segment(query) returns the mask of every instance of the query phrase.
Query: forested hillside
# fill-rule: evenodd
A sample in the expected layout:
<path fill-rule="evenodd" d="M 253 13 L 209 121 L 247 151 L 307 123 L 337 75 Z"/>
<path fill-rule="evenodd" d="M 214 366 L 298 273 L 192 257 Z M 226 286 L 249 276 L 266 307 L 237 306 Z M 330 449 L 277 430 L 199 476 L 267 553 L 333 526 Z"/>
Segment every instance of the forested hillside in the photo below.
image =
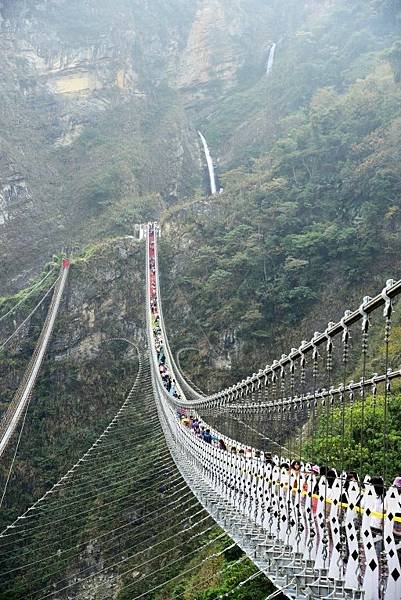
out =
<path fill-rule="evenodd" d="M 345 308 L 358 306 L 364 294 L 376 294 L 390 277 L 401 278 L 401 0 L 159 0 L 150 3 L 139 0 L 0 0 L 0 50 L 4 58 L 0 86 L 0 253 L 0 318 L 23 296 L 64 247 L 75 254 L 70 279 L 47 360 L 35 391 L 0 522 L 6 525 L 51 487 L 102 431 L 124 399 L 138 370 L 136 355 L 121 338 L 141 344 L 144 339 L 144 249 L 132 238 L 135 223 L 157 220 L 161 223 L 160 257 L 163 307 L 172 348 L 185 373 L 204 391 L 216 390 L 255 371 L 342 315 Z M 237 550 L 214 557 L 224 546 L 213 539 L 222 533 L 216 527 L 210 530 L 210 546 L 200 558 L 210 560 L 188 578 L 178 576 L 195 565 L 193 539 L 175 555 L 182 561 L 167 573 L 177 580 L 150 596 L 158 600 L 214 600 L 254 571 L 248 561 L 224 576 L 217 574 L 239 560 Z M 0 406 L 3 411 L 15 393 L 45 317 L 46 302 L 12 343 L 0 352 Z M 130 586 L 139 584 L 138 593 L 148 589 L 148 582 L 137 580 L 136 557 L 126 556 L 129 540 L 117 550 L 132 570 L 114 587 L 100 576 L 94 588 L 82 586 L 76 598 L 131 599 Z M 102 553 L 54 557 L 54 571 L 74 584 L 73 567 L 89 569 L 94 576 L 116 558 L 112 547 Z M 197 130 L 206 134 L 222 191 L 209 197 L 206 165 Z M 134 509 L 126 514 L 130 524 L 141 529 L 140 543 L 145 547 L 150 529 L 156 539 L 166 525 L 163 515 L 150 524 Z M 0 322 L 1 340 L 6 338 L 40 298 L 41 288 L 13 316 Z M 233 600 L 264 600 L 272 587 L 264 579 L 232 594 Z M 149 434 L 143 447 L 133 447 L 131 459 L 152 470 L 153 434 Z M 76 532 L 71 546 L 101 532 L 91 515 Z M 27 578 L 8 580 L 5 598 L 26 598 Z M 398 309 L 390 353 L 393 366 L 399 364 L 400 313 Z M 176 532 L 193 521 L 176 513 L 168 525 Z M 39 593 L 42 579 L 50 587 L 52 574 L 43 565 L 35 580 Z M 367 421 L 373 446 L 377 428 L 376 409 Z M 93 512 L 115 498 L 93 495 Z M 397 432 L 395 426 L 390 468 L 396 472 Z M 0 474 L 3 484 L 13 455 L 10 448 Z M 272 69 L 266 67 L 273 43 L 277 45 Z M 372 344 L 381 349 L 382 340 L 375 330 Z M 137 411 L 145 423 L 149 415 L 141 404 Z M 395 424 L 399 418 L 399 401 L 390 417 Z M 43 552 L 47 539 L 36 538 L 37 548 Z M 155 503 L 162 514 L 164 489 Z M 139 573 L 149 578 L 153 568 L 148 565 Z M 379 470 L 380 463 L 371 455 L 372 468 Z"/>
<path fill-rule="evenodd" d="M 222 180 L 223 194 L 205 201 L 181 203 L 163 215 L 167 235 L 164 240 L 164 273 L 174 264 L 174 275 L 164 278 L 171 304 L 181 303 L 185 316 L 186 346 L 197 345 L 212 370 L 222 357 L 225 366 L 234 366 L 234 379 L 242 367 L 245 372 L 298 344 L 307 331 L 326 326 L 329 319 L 338 319 L 349 302 L 359 303 L 363 293 L 376 293 L 389 277 L 400 276 L 401 212 L 400 191 L 401 93 L 396 35 L 401 10 L 398 4 L 350 3 L 333 2 L 309 24 L 307 47 L 315 47 L 314 60 L 310 54 L 307 65 L 315 67 L 316 77 L 305 76 L 302 49 L 288 51 L 281 64 L 293 67 L 292 78 L 287 72 L 288 90 L 276 114 L 268 152 L 258 149 L 255 157 L 224 173 Z M 275 71 L 271 76 L 273 92 L 282 80 L 278 57 Z M 181 359 L 190 369 L 190 354 Z M 316 321 L 311 324 L 308 319 L 312 311 Z M 172 332 L 180 330 L 176 319 Z M 247 130 L 252 132 L 255 125 L 249 122 Z M 173 321 L 177 311 L 170 311 L 169 315 Z M 294 103 L 286 101 L 293 95 Z"/>

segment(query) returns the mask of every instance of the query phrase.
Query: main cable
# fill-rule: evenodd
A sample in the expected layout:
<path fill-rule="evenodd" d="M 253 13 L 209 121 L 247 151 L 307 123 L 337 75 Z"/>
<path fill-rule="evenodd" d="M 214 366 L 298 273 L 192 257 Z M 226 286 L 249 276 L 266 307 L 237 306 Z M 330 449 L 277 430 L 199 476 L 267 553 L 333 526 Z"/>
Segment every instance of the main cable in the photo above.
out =
<path fill-rule="evenodd" d="M 46 275 L 43 279 L 33 285 L 30 291 L 19 301 L 6 313 L 2 316 L 0 318 L 0 322 L 2 321 L 8 316 L 13 313 L 16 309 L 17 308 L 31 296 L 37 289 L 55 270 L 55 268 L 52 268 Z"/>
<path fill-rule="evenodd" d="M 54 288 L 58 282 L 60 278 L 57 278 L 56 280 L 48 290 L 45 294 L 40 301 L 30 313 L 7 339 L 3 341 L 0 347 L 0 351 L 4 349 L 7 344 L 14 338 L 19 331 L 31 318 L 43 303 L 47 297 Z"/>

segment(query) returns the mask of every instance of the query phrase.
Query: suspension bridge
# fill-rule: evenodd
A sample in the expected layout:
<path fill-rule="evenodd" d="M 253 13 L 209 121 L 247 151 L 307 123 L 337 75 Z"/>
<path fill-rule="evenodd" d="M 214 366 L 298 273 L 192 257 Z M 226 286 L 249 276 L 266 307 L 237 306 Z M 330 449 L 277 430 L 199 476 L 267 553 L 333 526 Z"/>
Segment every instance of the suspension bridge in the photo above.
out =
<path fill-rule="evenodd" d="M 0 575 L 2 582 L 32 566 L 50 565 L 45 588 L 41 579 L 27 582 L 23 597 L 33 599 L 73 597 L 79 588 L 90 596 L 104 586 L 113 597 L 113 573 L 122 566 L 125 591 L 132 591 L 131 598 L 142 598 L 163 588 L 166 582 L 138 576 L 142 566 L 176 549 L 182 537 L 194 543 L 218 524 L 223 532 L 215 539 L 225 542 L 221 554 L 236 543 L 285 596 L 294 600 L 319 599 L 400 600 L 401 596 L 401 495 L 386 473 L 386 452 L 392 444 L 387 430 L 393 383 L 401 377 L 401 370 L 392 370 L 389 356 L 393 304 L 401 289 L 401 281 L 390 280 L 376 298 L 365 297 L 356 311 L 347 311 L 341 319 L 274 362 L 231 387 L 208 396 L 193 388 L 177 367 L 166 333 L 160 293 L 157 244 L 158 225 L 149 223 L 146 232 L 146 302 L 147 348 L 138 348 L 138 373 L 133 387 L 112 422 L 79 461 L 61 479 L 0 534 Z M 365 409 L 371 399 L 383 411 L 383 471 L 380 477 L 364 472 L 364 438 L 355 442 L 355 453 L 360 456 L 359 476 L 349 478 L 350 458 L 343 452 L 339 464 L 330 470 L 313 462 L 313 456 L 305 456 L 305 438 L 313 438 L 317 421 L 325 424 L 324 450 L 329 458 L 335 414 L 341 414 L 342 447 L 346 443 L 345 410 L 354 406 L 358 397 L 362 408 L 360 428 L 364 430 Z M 162 519 L 167 522 L 169 512 L 179 509 L 189 519 L 164 533 L 172 548 L 160 554 L 158 536 L 151 537 L 140 528 L 141 506 L 146 506 L 148 516 L 163 513 Z M 241 439 L 218 427 L 226 415 L 241 422 L 263 423 L 263 448 L 249 442 L 243 429 Z M 381 373 L 367 374 L 370 329 L 383 330 L 384 354 Z M 93 555 L 103 542 L 107 551 L 101 567 L 93 563 Z M 148 450 L 152 463 L 137 466 L 150 435 L 153 443 Z M 92 538 L 81 534 L 90 518 L 99 528 Z M 11 404 L 6 421 L 17 423 L 18 401 Z M 57 580 L 57 573 L 75 564 L 74 575 Z M 198 419 L 211 436 L 200 435 L 197 428 L 187 426 Z M 24 397 L 31 379 L 26 377 L 17 396 Z M 350 374 L 360 370 L 360 381 L 349 381 Z M 7 425 L 1 431 L 1 443 L 6 442 Z M 212 542 L 208 540 L 193 552 L 200 552 Z M 56 316 L 55 299 L 48 313 Z M 156 552 L 143 562 L 144 552 Z M 18 566 L 9 562 L 18 555 Z M 162 566 L 151 574 L 159 576 Z M 188 571 L 203 564 L 206 557 Z M 135 558 L 135 568 L 127 565 Z M 113 516 L 113 529 L 107 526 Z"/>
<path fill-rule="evenodd" d="M 46 352 L 56 319 L 67 279 L 70 265 L 69 260 L 65 259 L 62 261 L 61 272 L 54 287 L 54 291 L 48 313 L 34 352 L 22 380 L 14 397 L 0 423 L 0 457 L 2 456 L 29 402 L 30 396 L 36 381 Z"/>

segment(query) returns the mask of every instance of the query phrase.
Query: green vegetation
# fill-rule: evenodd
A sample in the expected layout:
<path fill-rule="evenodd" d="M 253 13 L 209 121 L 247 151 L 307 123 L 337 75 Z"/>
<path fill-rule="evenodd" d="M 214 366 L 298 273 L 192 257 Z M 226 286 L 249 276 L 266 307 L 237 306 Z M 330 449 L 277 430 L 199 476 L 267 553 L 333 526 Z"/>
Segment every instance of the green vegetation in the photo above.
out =
<path fill-rule="evenodd" d="M 57 278 L 61 262 L 61 256 L 54 256 L 51 262 L 46 265 L 41 273 L 25 288 L 11 296 L 0 297 L 0 318 L 4 315 L 18 303 L 24 304 L 24 309 L 33 308 L 44 291 L 48 289 Z M 54 273 L 48 277 L 39 285 L 38 285 L 51 270 Z M 29 298 L 29 302 L 25 304 L 25 299 Z"/>
<path fill-rule="evenodd" d="M 401 394 L 390 394 L 386 402 L 382 395 L 376 398 L 368 397 L 364 402 L 357 400 L 352 404 L 334 409 L 327 421 L 323 414 L 313 438 L 307 441 L 304 448 L 305 454 L 318 464 L 340 467 L 347 471 L 354 470 L 362 475 L 366 473 L 373 475 L 385 475 L 387 481 L 390 485 L 394 477 L 400 474 L 400 458 L 401 434 L 399 426 L 401 415 Z M 384 434 L 385 404 L 386 406 L 386 435 Z"/>
<path fill-rule="evenodd" d="M 189 571 L 180 581 L 166 586 L 162 592 L 154 596 L 155 600 L 216 600 L 231 591 L 229 598 L 236 600 L 265 600 L 266 596 L 272 593 L 274 589 L 271 583 L 262 575 L 256 577 L 243 585 L 238 585 L 259 572 L 250 560 L 245 558 L 238 545 L 217 557 L 213 555 L 220 554 L 227 545 L 227 541 L 214 544 L 211 548 L 197 554 L 195 558 L 184 567 L 183 571 Z"/>
<path fill-rule="evenodd" d="M 144 223 L 157 220 L 159 215 L 164 209 L 165 203 L 159 194 L 151 194 L 153 195 L 127 197 L 114 202 L 110 201 L 106 207 L 103 207 L 102 213 L 90 219 L 82 225 L 82 236 L 86 230 L 88 238 L 102 236 L 106 236 L 106 240 L 117 236 L 134 234 L 134 226 L 139 223 Z M 96 231 L 96 236 L 93 236 L 93 231 Z"/>
<path fill-rule="evenodd" d="M 176 80 L 195 19 L 196 2 L 159 0 L 150 12 L 138 0 L 114 4 L 101 0 L 90 19 L 76 18 L 76 2 L 53 13 L 54 40 L 88 56 L 95 48 L 86 46 L 88 37 L 103 39 L 109 30 L 123 39 L 122 47 L 112 40 L 98 70 L 104 84 L 85 105 L 59 103 L 70 123 L 84 125 L 81 135 L 69 145 L 56 144 L 65 129 L 56 108 L 38 114 L 34 105 L 26 106 L 19 91 L 5 96 L 0 115 L 5 123 L 5 149 L 23 172 L 32 173 L 30 184 L 42 227 L 39 234 L 30 211 L 8 231 L 5 273 L 10 282 L 32 252 L 26 238 L 49 254 L 67 235 L 78 245 L 89 244 L 74 261 L 66 304 L 34 397 L 3 517 L 6 524 L 46 490 L 87 448 L 118 407 L 137 368 L 123 343 L 104 344 L 108 338 L 143 335 L 143 249 L 115 237 L 130 234 L 135 223 L 161 217 L 163 232 L 161 246 L 164 310 L 175 347 L 199 347 L 199 360 L 187 351 L 182 365 L 200 387 L 219 387 L 244 375 L 312 333 L 317 319 L 319 329 L 345 309 L 347 295 L 358 299 L 381 288 L 387 276 L 399 277 L 401 269 L 401 78 L 400 5 L 396 0 L 339 0 L 335 2 L 256 1 L 247 7 L 244 30 L 238 24 L 243 15 L 228 18 L 238 5 L 225 1 L 222 20 L 230 36 L 212 32 L 205 40 L 201 22 L 198 43 L 210 46 L 213 65 L 225 64 L 223 80 L 211 71 L 200 89 L 181 89 Z M 389 396 L 386 466 L 383 457 L 384 397 L 335 409 L 328 423 L 322 421 L 304 449 L 315 461 L 378 473 L 399 474 L 398 451 L 401 396 L 397 390 Z M 211 557 L 223 547 L 218 542 L 192 559 L 185 558 L 198 544 L 190 542 L 172 556 L 181 562 L 161 574 L 159 581 L 177 576 L 173 583 L 155 595 L 158 600 L 214 600 L 254 574 L 254 567 L 237 553 Z M 45 316 L 45 309 L 34 318 L 15 349 L 0 356 L 2 408 L 12 396 Z M 225 192 L 209 200 L 199 191 L 200 168 L 195 129 L 198 125 L 207 135 Z M 231 594 L 233 600 L 264 599 L 272 587 L 258 577 Z M 93 515 L 83 519 L 72 545 L 101 532 Z M 391 365 L 399 365 L 401 327 L 398 316 L 390 343 Z M 121 90 L 115 87 L 116 70 L 121 67 L 132 73 L 131 89 Z M 268 79 L 265 73 L 267 47 L 274 39 L 277 43 L 276 64 Z M 136 563 L 129 540 L 125 544 L 130 572 L 120 583 L 131 586 Z M 69 574 L 74 551 L 52 562 L 52 569 Z M 25 597 L 28 578 L 15 578 L 12 598 Z M 25 290 L 12 298 L 0 298 L 0 315 L 29 292 Z M 372 348 L 382 350 L 382 330 L 372 327 Z M 161 519 L 148 527 L 157 537 L 163 530 L 163 504 L 160 500 Z M 368 361 L 369 370 L 383 368 L 383 351 Z M 41 548 L 58 537 L 47 531 L 35 541 Z M 18 75 L 27 85 L 33 75 L 25 62 Z M 12 69 L 4 77 L 3 90 L 14 90 Z M 113 561 L 114 549 L 106 548 L 96 561 Z M 36 576 L 51 585 L 52 575 L 44 568 Z M 149 588 L 149 580 L 134 582 L 142 592 Z M 119 592 L 119 600 L 131 598 L 130 587 Z M 40 288 L 23 307 L 28 308 L 43 292 Z M 348 370 L 360 374 L 362 365 L 352 362 Z M 152 467 L 142 455 L 136 468 Z M 152 435 L 142 451 L 151 453 Z M 178 577 L 204 559 L 200 568 Z M 37 45 L 46 49 L 47 40 L 39 37 Z M 48 92 L 38 96 L 48 107 Z M 55 125 L 47 131 L 44 124 L 53 118 Z M 101 504 L 109 499 L 101 495 L 93 502 Z M 149 530 L 139 540 L 146 547 Z M 48 26 L 40 12 L 34 17 Z M 156 29 L 153 12 L 161 17 Z M 204 45 L 198 55 L 207 56 Z"/>
<path fill-rule="evenodd" d="M 185 269 L 179 280 L 194 299 L 191 303 L 211 328 L 217 330 L 239 320 L 244 337 L 266 328 L 277 319 L 289 325 L 306 314 L 316 299 L 322 286 L 334 272 L 341 273 L 345 285 L 352 283 L 372 268 L 372 261 L 396 265 L 400 239 L 398 233 L 401 218 L 400 187 L 401 176 L 399 151 L 401 139 L 401 89 L 389 79 L 358 82 L 346 94 L 341 96 L 331 89 L 321 90 L 313 99 L 308 111 L 301 111 L 283 123 L 285 134 L 277 142 L 269 155 L 255 161 L 249 174 L 240 169 L 228 173 L 223 177 L 224 195 L 214 200 L 216 207 L 210 207 L 214 218 L 210 220 L 209 211 L 189 211 L 179 235 L 191 237 Z M 167 242 L 163 251 L 170 251 Z"/>
<path fill-rule="evenodd" d="M 77 460 L 109 422 L 122 402 L 136 371 L 136 361 L 123 342 L 108 341 L 112 338 L 133 336 L 131 331 L 143 326 L 143 292 L 142 267 L 144 259 L 143 247 L 133 240 L 115 239 L 87 248 L 85 254 L 74 261 L 48 353 L 34 392 L 13 476 L 3 509 L 0 526 L 8 523 L 25 509 L 65 472 L 67 468 Z M 12 398 L 32 353 L 46 315 L 47 303 L 35 315 L 17 339 L 17 343 L 5 348 L 0 357 L 0 373 L 2 381 L 1 408 L 5 409 Z M 4 483 L 14 446 L 6 452 L 0 473 L 0 483 Z M 15 317 L 18 322 L 22 321 L 29 308 L 22 304 Z M 12 320 L 3 323 L 2 332 L 12 331 Z"/>
<path fill-rule="evenodd" d="M 223 194 L 210 200 L 207 205 L 189 203 L 179 211 L 167 211 L 164 217 L 167 234 L 162 241 L 162 264 L 165 272 L 174 265 L 174 277 L 164 279 L 167 306 L 183 306 L 184 322 L 182 343 L 209 343 L 224 354 L 224 336 L 235 331 L 235 337 L 243 352 L 237 365 L 235 353 L 233 358 L 237 377 L 302 340 L 292 332 L 314 312 L 319 312 L 319 327 L 340 316 L 348 295 L 375 293 L 389 276 L 397 278 L 401 271 L 400 255 L 401 243 L 401 88 L 397 79 L 395 34 L 388 22 L 378 19 L 375 2 L 351 4 L 339 2 L 332 10 L 326 7 L 323 16 L 309 25 L 313 42 L 297 38 L 292 49 L 280 49 L 277 60 L 277 81 L 273 77 L 266 99 L 269 103 L 276 87 L 283 93 L 285 79 L 291 82 L 284 100 L 276 109 L 274 130 L 266 136 L 270 146 L 268 152 L 258 147 L 257 158 L 222 175 Z M 301 71 L 306 49 L 300 51 L 300 43 L 306 46 L 319 67 L 314 78 Z M 246 128 L 252 134 L 272 116 L 258 118 Z M 168 321 L 173 320 L 173 329 L 177 329 L 176 311 L 167 312 Z M 296 71 L 290 77 L 280 60 Z M 389 55 L 384 52 L 386 43 L 393 49 Z M 296 98 L 296 103 L 289 102 L 289 97 Z"/>

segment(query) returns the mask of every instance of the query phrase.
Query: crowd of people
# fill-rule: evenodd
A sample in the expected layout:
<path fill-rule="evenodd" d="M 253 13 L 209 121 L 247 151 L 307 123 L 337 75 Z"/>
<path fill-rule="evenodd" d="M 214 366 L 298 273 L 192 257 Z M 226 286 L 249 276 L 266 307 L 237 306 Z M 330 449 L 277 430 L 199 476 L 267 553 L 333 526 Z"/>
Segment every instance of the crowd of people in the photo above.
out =
<path fill-rule="evenodd" d="M 206 426 L 196 417 L 188 416 L 186 409 L 178 409 L 177 415 L 182 425 L 192 430 L 194 434 L 205 442 L 211 444 L 218 445 L 219 448 L 223 450 L 227 450 L 227 447 L 225 443 L 223 438 L 219 437 Z"/>
<path fill-rule="evenodd" d="M 357 484 L 359 492 L 355 507 L 360 514 L 365 507 L 364 496 L 366 484 L 370 484 L 374 491 L 374 508 L 370 524 L 374 539 L 382 534 L 384 501 L 386 489 L 382 476 L 374 476 L 361 482 L 357 472 L 352 470 L 339 476 L 336 469 L 303 462 L 295 459 L 290 462 L 280 461 L 279 457 L 270 452 L 265 452 L 241 445 L 235 444 L 230 444 L 229 440 L 218 435 L 199 420 L 197 416 L 190 415 L 186 409 L 180 408 L 177 412 L 180 423 L 192 431 L 194 435 L 206 442 L 224 451 L 260 464 L 264 464 L 279 468 L 279 480 L 295 492 L 301 487 L 305 497 L 308 492 L 312 491 L 312 513 L 316 514 L 320 494 L 319 485 L 322 477 L 324 477 L 325 487 L 324 495 L 328 512 L 333 498 L 334 484 L 336 480 L 341 480 L 341 487 L 340 508 L 345 509 L 349 502 L 348 492 L 352 482 Z M 397 547 L 401 552 L 401 477 L 396 477 L 392 485 L 397 491 L 399 499 L 399 511 L 394 515 L 393 532 Z"/>
<path fill-rule="evenodd" d="M 172 375 L 166 362 L 165 347 L 163 339 L 162 332 L 160 325 L 160 317 L 158 309 L 157 289 L 156 282 L 155 247 L 155 230 L 152 224 L 149 231 L 149 275 L 150 297 L 150 306 L 152 318 L 152 328 L 154 339 L 154 344 L 157 357 L 159 372 L 164 386 L 167 392 L 172 396 L 179 399 L 180 395 L 176 388 L 176 382 Z"/>
<path fill-rule="evenodd" d="M 325 499 L 328 503 L 332 503 L 332 493 L 334 482 L 340 478 L 341 484 L 341 495 L 340 502 L 343 507 L 348 504 L 348 491 L 352 481 L 359 485 L 359 497 L 356 504 L 356 509 L 363 509 L 365 485 L 369 484 L 373 487 L 375 496 L 375 515 L 371 521 L 371 528 L 373 532 L 381 532 L 383 525 L 383 518 L 384 498 L 386 490 L 383 478 L 379 476 L 374 476 L 361 482 L 356 471 L 351 471 L 339 475 L 334 468 L 307 463 L 296 459 L 287 462 L 270 452 L 263 452 L 237 443 L 233 443 L 227 438 L 223 438 L 200 421 L 199 417 L 191 415 L 187 409 L 181 408 L 177 410 L 177 417 L 182 425 L 190 429 L 194 435 L 201 439 L 206 443 L 217 447 L 222 451 L 274 467 L 279 467 L 280 479 L 294 491 L 301 487 L 305 494 L 312 491 L 312 512 L 316 513 L 319 496 L 319 482 L 323 476 L 325 484 Z M 166 361 L 165 346 L 161 329 L 157 295 L 155 255 L 155 230 L 152 224 L 149 229 L 149 269 L 150 303 L 152 319 L 152 328 L 159 371 L 164 387 L 171 396 L 180 399 L 175 380 Z M 396 477 L 392 485 L 397 490 L 399 497 L 400 512 L 394 515 L 399 518 L 394 520 L 394 534 L 397 544 L 401 546 L 401 477 Z"/>
<path fill-rule="evenodd" d="M 296 459 L 288 462 L 280 460 L 278 456 L 268 451 L 263 452 L 250 447 L 236 444 L 230 445 L 228 440 L 221 437 L 209 429 L 195 416 L 188 416 L 186 409 L 179 409 L 178 414 L 181 424 L 193 430 L 194 434 L 208 443 L 216 445 L 221 449 L 261 463 L 280 468 L 281 472 L 285 474 L 285 479 L 290 482 L 293 489 L 298 489 L 302 474 L 303 482 L 302 486 L 306 492 L 307 481 L 314 477 L 315 486 L 312 494 L 317 495 L 319 481 L 324 475 L 328 491 L 327 497 L 330 498 L 330 491 L 333 487 L 334 482 L 338 479 L 342 480 L 342 494 L 341 502 L 347 503 L 347 493 L 351 482 L 356 482 L 362 491 L 365 483 L 372 485 L 379 500 L 383 498 L 385 486 L 382 476 L 373 476 L 361 483 L 358 473 L 353 470 L 339 475 L 336 469 L 304 462 Z M 395 477 L 392 486 L 398 490 L 401 497 L 401 477 Z"/>

